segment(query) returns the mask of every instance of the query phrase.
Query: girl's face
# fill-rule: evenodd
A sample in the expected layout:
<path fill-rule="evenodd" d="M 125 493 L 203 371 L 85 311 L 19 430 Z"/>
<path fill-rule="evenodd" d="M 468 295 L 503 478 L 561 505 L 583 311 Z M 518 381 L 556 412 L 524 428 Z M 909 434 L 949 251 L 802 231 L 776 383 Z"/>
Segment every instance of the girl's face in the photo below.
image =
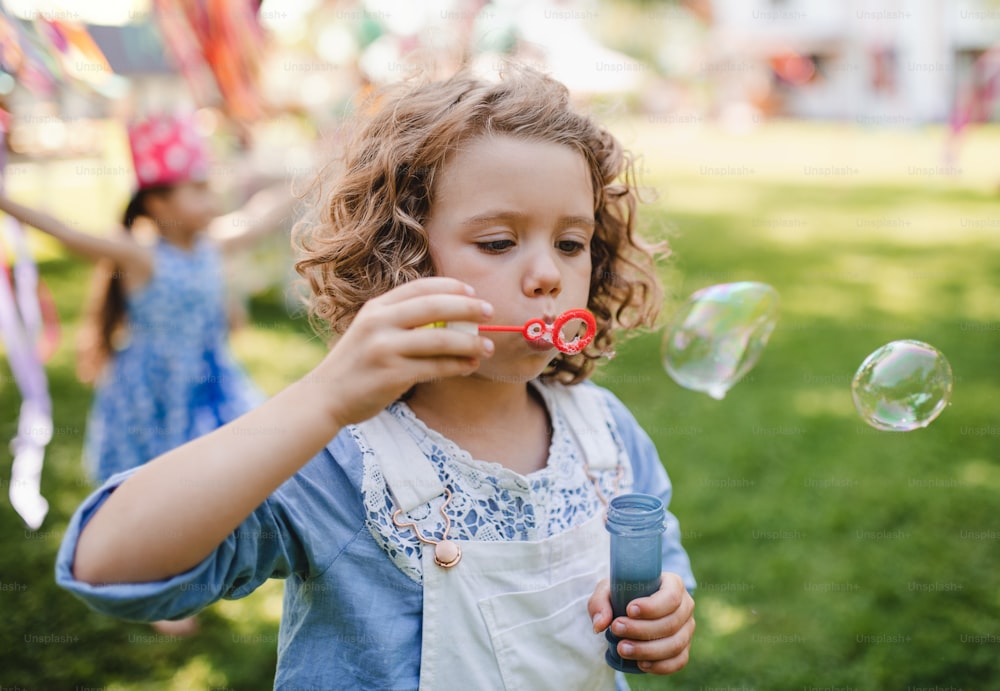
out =
<path fill-rule="evenodd" d="M 593 189 L 585 156 L 567 145 L 503 135 L 477 138 L 467 143 L 443 166 L 436 183 L 434 200 L 426 227 L 436 273 L 461 279 L 476 288 L 477 296 L 491 302 L 496 310 L 492 323 L 518 325 L 539 317 L 550 323 L 565 310 L 587 307 L 591 273 L 590 245 L 594 230 Z M 548 344 L 531 344 L 518 333 L 491 333 L 497 352 L 478 370 L 480 375 L 505 381 L 524 380 L 537 376 L 558 352 Z"/>
<path fill-rule="evenodd" d="M 218 213 L 216 198 L 207 182 L 195 181 L 187 181 L 176 185 L 162 200 L 162 204 L 157 209 L 151 209 L 164 234 L 190 236 L 205 229 Z"/>

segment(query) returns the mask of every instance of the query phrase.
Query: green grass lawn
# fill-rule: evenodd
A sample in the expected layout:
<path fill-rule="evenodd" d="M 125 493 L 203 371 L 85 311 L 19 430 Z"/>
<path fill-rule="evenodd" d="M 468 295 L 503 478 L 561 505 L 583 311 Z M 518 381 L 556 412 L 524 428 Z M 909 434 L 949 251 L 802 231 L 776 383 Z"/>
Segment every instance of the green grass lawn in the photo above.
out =
<path fill-rule="evenodd" d="M 675 254 L 662 268 L 671 294 L 666 311 L 696 288 L 740 279 L 771 283 L 782 296 L 782 317 L 758 366 L 721 401 L 677 387 L 662 370 L 659 332 L 641 334 L 620 347 L 596 379 L 619 394 L 654 439 L 675 486 L 674 504 L 700 585 L 696 595 L 698 628 L 689 668 L 672 678 L 636 677 L 635 689 L 994 688 L 1000 676 L 1000 366 L 1000 213 L 998 205 L 1000 130 L 972 131 L 951 169 L 942 164 L 943 134 L 939 129 L 869 130 L 843 126 L 777 123 L 747 134 L 629 119 L 614 126 L 630 146 L 644 153 L 640 172 L 659 197 L 644 209 L 643 224 L 652 233 L 669 237 Z M 72 511 L 88 492 L 78 461 L 89 392 L 73 376 L 71 345 L 88 268 L 41 243 L 42 271 L 54 291 L 64 323 L 63 345 L 48 366 L 58 432 L 48 452 L 43 489 L 53 508 L 39 532 L 27 532 L 9 506 L 0 510 L 0 609 L 0 686 L 42 690 L 94 686 L 120 689 L 269 689 L 274 669 L 281 586 L 273 582 L 243 601 L 219 603 L 201 615 L 202 633 L 180 642 L 156 637 L 147 626 L 117 622 L 91 612 L 53 584 L 52 567 L 60 536 Z M 903 337 L 928 341 L 947 355 L 956 374 L 952 403 L 930 427 L 909 433 L 877 432 L 854 413 L 849 382 L 862 360 L 880 345 Z M 273 289 L 251 300 L 251 324 L 233 338 L 236 352 L 269 393 L 308 369 L 324 352 L 302 321 L 287 317 L 281 290 Z M 18 397 L 4 364 L 0 364 L 0 438 L 12 437 Z M 6 493 L 10 455 L 0 455 L 0 480 Z"/>

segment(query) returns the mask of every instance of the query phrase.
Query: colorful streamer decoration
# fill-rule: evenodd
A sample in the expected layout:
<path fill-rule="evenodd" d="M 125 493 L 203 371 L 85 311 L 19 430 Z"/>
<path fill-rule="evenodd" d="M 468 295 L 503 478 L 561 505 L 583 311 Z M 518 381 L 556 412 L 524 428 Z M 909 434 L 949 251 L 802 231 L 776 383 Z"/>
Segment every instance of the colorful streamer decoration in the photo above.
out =
<path fill-rule="evenodd" d="M 258 85 L 265 35 L 256 15 L 260 4 L 257 0 L 153 0 L 154 17 L 168 51 L 199 105 L 213 105 L 218 93 L 231 117 L 243 122 L 252 122 L 263 116 L 265 111 Z M 38 95 L 52 96 L 58 83 L 69 83 L 102 92 L 116 79 L 108 60 L 84 26 L 75 22 L 39 17 L 28 23 L 15 19 L 0 6 L 0 69 L 12 75 L 18 84 Z"/>
<path fill-rule="evenodd" d="M 253 0 L 154 0 L 154 11 L 165 42 L 181 73 L 187 81 L 200 105 L 211 105 L 211 84 L 207 79 L 213 79 L 224 102 L 229 115 L 238 120 L 249 122 L 259 119 L 265 112 L 258 87 L 261 55 L 264 43 L 264 35 L 256 14 L 258 3 Z M 206 77 L 206 66 L 211 77 Z"/>
<path fill-rule="evenodd" d="M 17 82 L 36 95 L 51 96 L 57 83 L 73 83 L 100 90 L 114 77 L 107 60 L 88 32 L 80 24 L 60 20 L 39 18 L 29 23 L 21 22 L 11 17 L 0 6 L 0 68 L 14 77 Z"/>
<path fill-rule="evenodd" d="M 40 490 L 44 453 L 53 433 L 52 406 L 39 341 L 45 343 L 44 352 L 51 353 L 59 329 L 50 323 L 46 326 L 46 313 L 51 320 L 52 309 L 43 309 L 39 300 L 37 267 L 29 257 L 18 250 L 14 262 L 7 256 L 0 257 L 0 339 L 3 343 L 14 379 L 22 395 L 16 435 L 9 445 L 14 453 L 9 490 L 10 503 L 31 530 L 41 527 L 48 510 L 48 504 Z M 23 230 L 14 219 L 7 217 L 0 225 L 5 240 L 12 241 L 15 247 L 23 244 Z"/>
<path fill-rule="evenodd" d="M 20 70 L 24 60 L 24 56 L 20 41 L 18 29 L 14 26 L 0 6 L 0 68 L 11 74 L 15 74 Z"/>
<path fill-rule="evenodd" d="M 42 19 L 37 22 L 39 33 L 48 40 L 58 58 L 64 73 L 72 78 L 96 88 L 103 86 L 112 76 L 112 70 L 106 58 L 87 31 L 77 24 L 56 20 Z"/>
<path fill-rule="evenodd" d="M 0 61 L 0 67 L 15 78 L 17 82 L 33 93 L 39 95 L 51 95 L 54 91 L 56 78 L 51 66 L 40 54 L 36 43 L 32 42 L 22 25 L 11 17 L 0 7 Z"/>
<path fill-rule="evenodd" d="M 54 351 L 59 337 L 58 319 L 51 298 L 40 279 L 36 265 L 29 250 L 23 227 L 13 218 L 8 216 L 0 220 L 0 342 L 4 346 L 14 380 L 22 396 L 16 435 L 10 445 L 14 455 L 9 490 L 10 502 L 29 528 L 35 530 L 41 526 L 48 511 L 48 503 L 41 494 L 40 488 L 45 449 L 53 435 L 52 406 L 44 364 Z M 0 119 L 0 152 L 5 150 L 6 117 Z M 6 162 L 0 156 L 0 172 Z"/>

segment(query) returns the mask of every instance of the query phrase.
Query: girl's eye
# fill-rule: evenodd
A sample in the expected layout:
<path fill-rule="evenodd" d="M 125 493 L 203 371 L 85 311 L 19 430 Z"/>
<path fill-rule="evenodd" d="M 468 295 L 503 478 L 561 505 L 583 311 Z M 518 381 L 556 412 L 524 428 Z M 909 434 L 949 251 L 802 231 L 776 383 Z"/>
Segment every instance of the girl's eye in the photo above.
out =
<path fill-rule="evenodd" d="M 486 252 L 491 253 L 500 253 L 514 245 L 513 241 L 508 239 L 499 239 L 485 242 L 476 243 L 477 247 Z"/>
<path fill-rule="evenodd" d="M 565 240 L 557 242 L 557 248 L 564 253 L 571 255 L 577 255 L 585 249 L 585 245 L 580 242 L 572 240 Z"/>

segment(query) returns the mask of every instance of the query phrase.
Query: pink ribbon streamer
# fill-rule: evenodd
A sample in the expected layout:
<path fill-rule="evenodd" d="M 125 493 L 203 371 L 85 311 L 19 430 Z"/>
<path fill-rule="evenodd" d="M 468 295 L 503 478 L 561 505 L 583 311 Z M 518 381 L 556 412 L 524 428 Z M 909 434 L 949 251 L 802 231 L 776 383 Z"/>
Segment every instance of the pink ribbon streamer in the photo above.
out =
<path fill-rule="evenodd" d="M 51 440 L 53 432 L 52 409 L 46 373 L 37 345 L 43 333 L 44 321 L 38 296 L 39 276 L 21 224 L 8 215 L 0 223 L 0 340 L 4 344 L 14 380 L 22 396 L 17 432 L 10 445 L 14 455 L 9 492 L 10 503 L 30 529 L 38 530 L 48 512 L 48 503 L 41 494 L 40 487 L 45 448 Z M 6 161 L 2 154 L 5 144 L 6 118 L 0 121 L 0 172 L 4 169 Z"/>
<path fill-rule="evenodd" d="M 53 434 L 52 409 L 46 373 L 36 346 L 42 330 L 42 319 L 38 299 L 38 279 L 37 268 L 28 251 L 23 230 L 15 219 L 6 216 L 1 225 L 4 240 L 12 246 L 14 253 L 11 270 L 7 270 L 8 261 L 4 258 L 3 271 L 0 275 L 0 339 L 4 344 L 14 380 L 22 395 L 17 434 L 11 442 L 14 460 L 12 465 L 9 498 L 13 507 L 29 527 L 34 530 L 41 526 L 48 511 L 48 503 L 41 494 L 40 485 L 45 449 Z"/>

